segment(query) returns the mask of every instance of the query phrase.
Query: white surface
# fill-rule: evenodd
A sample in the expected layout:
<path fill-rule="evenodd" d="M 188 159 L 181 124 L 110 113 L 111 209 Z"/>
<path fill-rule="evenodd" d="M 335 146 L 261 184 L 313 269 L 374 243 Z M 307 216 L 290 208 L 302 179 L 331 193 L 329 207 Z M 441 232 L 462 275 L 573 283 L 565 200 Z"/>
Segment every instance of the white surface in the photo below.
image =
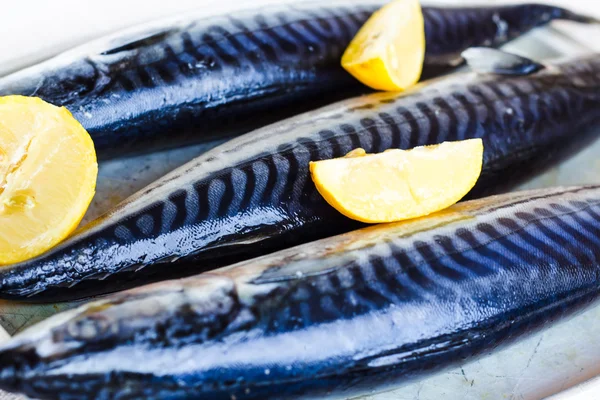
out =
<path fill-rule="evenodd" d="M 595 377 L 582 384 L 572 388 L 566 390 L 558 394 L 554 395 L 548 397 L 547 400 L 562 400 L 585 399 L 597 399 L 599 395 L 600 391 L 600 377 Z"/>
<path fill-rule="evenodd" d="M 394 391 L 365 398 L 369 400 L 508 399 L 534 400 L 547 396 L 596 376 L 600 371 L 600 305 L 573 319 L 562 323 L 502 350 L 456 368 L 404 386 Z M 201 8 L 211 14 L 241 7 L 245 8 L 261 3 L 280 3 L 276 0 L 110 0 L 94 1 L 68 0 L 7 2 L 0 17 L 0 73 L 50 55 L 58 50 L 121 27 L 129 27 L 132 23 L 175 14 L 181 11 Z M 86 219 L 104 211 L 128 195 L 204 150 L 199 146 L 190 148 L 135 158 L 122 162 L 108 162 L 101 165 L 97 195 Z M 588 47 L 600 49 L 600 28 L 583 27 L 560 22 L 551 30 L 539 30 L 511 48 L 525 54 L 538 56 L 587 51 Z M 600 182 L 599 141 L 577 156 L 527 185 L 533 187 Z M 25 306 L 0 301 L 0 323 L 13 333 L 62 309 L 68 305 Z M 590 13 L 600 8 L 597 0 L 552 1 L 567 4 L 573 9 Z M 600 398 L 600 389 L 587 386 L 571 390 L 568 399 Z M 560 32 L 568 32 L 573 39 L 566 39 Z M 559 400 L 567 400 L 567 394 L 562 394 Z M 450 3 L 440 0 L 435 3 Z M 487 4 L 494 2 L 481 0 Z"/>

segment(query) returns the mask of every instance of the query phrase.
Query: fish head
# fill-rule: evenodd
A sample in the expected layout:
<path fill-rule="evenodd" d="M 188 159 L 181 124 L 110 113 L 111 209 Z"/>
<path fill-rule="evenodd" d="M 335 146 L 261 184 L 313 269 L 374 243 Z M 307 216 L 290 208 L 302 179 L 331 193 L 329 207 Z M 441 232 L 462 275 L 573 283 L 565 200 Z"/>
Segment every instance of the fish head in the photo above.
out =
<path fill-rule="evenodd" d="M 67 106 L 74 105 L 77 100 L 90 93 L 100 90 L 106 80 L 104 71 L 99 64 L 90 59 L 81 59 L 71 60 L 65 57 L 60 57 L 45 64 L 28 68 L 10 75 L 0 80 L 0 95 L 18 95 L 39 97 L 58 106 Z"/>
<path fill-rule="evenodd" d="M 20 379 L 25 375 L 43 376 L 75 359 L 81 359 L 92 353 L 108 353 L 121 346 L 150 346 L 158 348 L 177 347 L 183 344 L 200 343 L 214 339 L 229 329 L 249 321 L 248 315 L 242 312 L 233 283 L 229 278 L 206 274 L 201 276 L 186 279 L 163 282 L 115 294 L 107 298 L 91 302 L 79 307 L 53 316 L 19 334 L 0 348 L 0 387 L 9 390 L 23 390 Z"/>

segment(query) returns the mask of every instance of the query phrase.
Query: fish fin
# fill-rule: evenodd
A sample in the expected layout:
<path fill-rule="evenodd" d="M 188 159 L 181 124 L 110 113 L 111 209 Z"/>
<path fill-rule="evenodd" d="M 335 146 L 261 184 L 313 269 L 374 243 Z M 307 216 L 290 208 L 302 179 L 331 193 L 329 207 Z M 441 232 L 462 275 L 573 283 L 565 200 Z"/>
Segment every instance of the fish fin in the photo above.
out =
<path fill-rule="evenodd" d="M 110 42 L 109 46 L 100 53 L 102 55 L 112 55 L 139 49 L 139 48 L 153 45 L 164 40 L 169 36 L 177 32 L 177 29 L 161 29 L 155 30 L 137 32 L 128 37 L 120 38 L 114 41 Z"/>
<path fill-rule="evenodd" d="M 561 9 L 560 19 L 563 19 L 576 22 L 587 24 L 600 24 L 600 19 L 591 16 L 575 13 L 565 9 Z"/>
<path fill-rule="evenodd" d="M 481 73 L 503 75 L 529 75 L 537 72 L 545 68 L 545 66 L 527 58 L 510 53 L 495 49 L 482 47 L 476 47 L 465 50 L 462 54 L 468 65 L 476 72 Z"/>
<path fill-rule="evenodd" d="M 267 270 L 259 276 L 250 282 L 254 284 L 263 284 L 284 283 L 304 279 L 308 277 L 322 276 L 334 273 L 341 268 L 335 267 L 330 267 L 328 268 L 318 269 L 310 270 L 312 269 L 304 270 L 299 268 L 292 272 L 284 268 L 271 268 Z"/>

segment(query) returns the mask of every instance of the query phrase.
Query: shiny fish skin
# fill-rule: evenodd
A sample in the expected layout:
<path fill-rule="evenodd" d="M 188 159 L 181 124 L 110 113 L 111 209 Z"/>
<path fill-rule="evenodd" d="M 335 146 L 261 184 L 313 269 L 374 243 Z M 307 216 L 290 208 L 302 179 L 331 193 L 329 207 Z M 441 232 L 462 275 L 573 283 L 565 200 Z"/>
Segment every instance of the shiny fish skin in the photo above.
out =
<path fill-rule="evenodd" d="M 423 73 L 425 77 L 434 76 L 441 72 L 447 72 L 449 66 L 455 66 L 461 64 L 463 60 L 460 54 L 469 47 L 498 47 L 534 28 L 545 24 L 552 20 L 559 19 L 569 20 L 584 23 L 598 23 L 597 19 L 575 14 L 565 9 L 538 4 L 522 4 L 497 8 L 466 7 L 460 8 L 429 8 L 425 7 L 423 11 L 426 23 L 426 43 L 427 47 L 426 62 L 426 67 Z M 467 32 L 478 32 L 473 34 Z"/>
<path fill-rule="evenodd" d="M 15 337 L 0 349 L 0 387 L 42 399 L 233 399 L 285 399 L 299 396 L 343 398 L 394 385 L 491 350 L 581 308 L 598 298 L 600 281 L 600 186 L 520 192 L 461 203 L 431 216 L 402 223 L 379 225 L 300 246 L 194 277 L 155 284 L 114 295 L 55 316 Z"/>
<path fill-rule="evenodd" d="M 190 17 L 117 36 L 113 39 L 94 42 L 62 55 L 50 61 L 0 80 L 0 95 L 17 94 L 38 96 L 55 105 L 66 106 L 91 134 L 100 159 L 194 142 L 204 142 L 251 130 L 291 115 L 368 91 L 340 67 L 341 55 L 353 36 L 378 5 L 339 2 L 330 6 L 312 5 L 274 7 L 208 18 Z M 461 62 L 460 52 L 472 45 L 498 46 L 536 26 L 544 24 L 553 19 L 569 19 L 584 22 L 589 20 L 558 8 L 539 4 L 496 8 L 425 9 L 427 48 L 425 76 L 436 75 Z"/>
<path fill-rule="evenodd" d="M 0 269 L 0 297 L 40 301 L 70 299 L 118 290 L 141 282 L 190 275 L 283 248 L 355 229 L 361 225 L 344 217 L 326 203 L 316 190 L 308 171 L 309 161 L 341 156 L 360 146 L 368 152 L 380 152 L 390 148 L 405 148 L 469 138 L 482 138 L 484 145 L 483 171 L 474 194 L 532 173 L 531 161 L 549 157 L 555 150 L 581 141 L 598 126 L 600 115 L 600 54 L 555 65 L 531 76 L 509 76 L 457 74 L 420 86 L 405 94 L 383 93 L 352 99 L 266 127 L 228 142 L 202 155 L 138 193 L 52 251 L 36 259 Z"/>

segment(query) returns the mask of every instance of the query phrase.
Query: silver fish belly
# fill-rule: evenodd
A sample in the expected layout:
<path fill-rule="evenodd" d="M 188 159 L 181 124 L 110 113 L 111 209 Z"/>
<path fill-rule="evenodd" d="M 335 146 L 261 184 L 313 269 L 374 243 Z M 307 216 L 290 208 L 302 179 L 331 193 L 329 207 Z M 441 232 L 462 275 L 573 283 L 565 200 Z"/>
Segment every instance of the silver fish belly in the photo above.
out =
<path fill-rule="evenodd" d="M 583 307 L 598 298 L 600 279 L 600 185 L 521 192 L 460 203 L 440 213 L 410 221 L 375 226 L 293 248 L 186 279 L 163 282 L 116 294 L 55 316 L 24 332 L 0 348 L 0 387 L 42 399 L 166 398 L 171 399 L 255 399 L 343 397 L 385 388 L 488 351 Z"/>

